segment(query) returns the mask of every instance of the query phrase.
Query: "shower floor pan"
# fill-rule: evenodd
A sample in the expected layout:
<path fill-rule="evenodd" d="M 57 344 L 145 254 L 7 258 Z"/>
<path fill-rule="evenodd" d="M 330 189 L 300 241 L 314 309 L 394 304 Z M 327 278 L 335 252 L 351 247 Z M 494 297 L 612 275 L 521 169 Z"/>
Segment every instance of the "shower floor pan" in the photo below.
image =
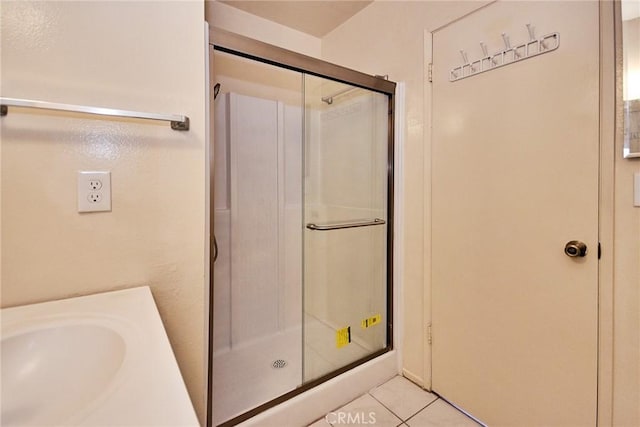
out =
<path fill-rule="evenodd" d="M 370 354 L 371 350 L 367 349 L 355 342 L 338 350 L 335 345 L 335 329 L 313 316 L 306 314 L 305 319 L 305 329 L 304 364 L 302 360 L 301 331 L 300 327 L 276 334 L 230 349 L 225 349 L 213 354 L 213 389 L 214 425 L 218 425 L 297 388 L 302 385 L 304 372 L 304 380 L 309 381 L 327 374 L 351 362 Z"/>
<path fill-rule="evenodd" d="M 213 407 L 214 425 L 220 424 L 298 387 L 301 382 L 302 363 L 301 330 L 297 328 L 263 338 L 246 345 L 218 352 L 213 358 Z M 274 367 L 274 363 L 280 366 L 279 360 L 286 361 L 285 365 L 281 367 Z"/>

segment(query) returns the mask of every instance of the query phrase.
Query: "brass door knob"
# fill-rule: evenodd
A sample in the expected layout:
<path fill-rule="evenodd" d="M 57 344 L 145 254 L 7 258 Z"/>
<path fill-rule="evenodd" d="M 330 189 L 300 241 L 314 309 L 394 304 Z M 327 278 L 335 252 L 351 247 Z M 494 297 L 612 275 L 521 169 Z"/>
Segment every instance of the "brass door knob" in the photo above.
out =
<path fill-rule="evenodd" d="M 576 240 L 568 242 L 565 246 L 564 251 L 567 256 L 572 257 L 582 257 L 586 256 L 587 252 L 587 245 L 582 242 Z"/>

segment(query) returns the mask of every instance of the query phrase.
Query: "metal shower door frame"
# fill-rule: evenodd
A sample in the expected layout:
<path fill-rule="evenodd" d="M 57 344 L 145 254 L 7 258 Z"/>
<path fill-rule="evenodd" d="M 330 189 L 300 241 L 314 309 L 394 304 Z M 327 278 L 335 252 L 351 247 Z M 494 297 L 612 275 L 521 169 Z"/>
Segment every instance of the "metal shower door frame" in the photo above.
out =
<path fill-rule="evenodd" d="M 386 347 L 319 378 L 303 384 L 298 388 L 280 396 L 222 424 L 222 426 L 231 426 L 244 421 L 266 410 L 379 356 L 393 350 L 393 243 L 394 221 L 394 122 L 396 83 L 381 77 L 370 75 L 259 41 L 216 28 L 211 28 L 209 32 L 210 49 L 224 52 L 271 65 L 355 86 L 384 94 L 388 97 L 387 187 L 387 218 L 385 219 L 387 227 L 387 253 L 386 286 L 387 296 L 386 307 L 387 313 L 386 338 Z M 211 366 L 213 354 L 213 343 L 212 310 L 210 307 L 209 320 L 207 418 L 207 425 L 212 427 L 212 381 Z M 210 197 L 210 226 L 212 231 L 210 242 L 210 253 L 215 253 L 213 206 L 214 198 Z M 213 272 L 210 278 L 209 306 L 213 308 Z M 210 258 L 210 270 L 212 273 L 214 260 Z M 209 159 L 211 170 L 213 170 L 213 156 Z M 212 65 L 209 72 L 213 72 Z"/>

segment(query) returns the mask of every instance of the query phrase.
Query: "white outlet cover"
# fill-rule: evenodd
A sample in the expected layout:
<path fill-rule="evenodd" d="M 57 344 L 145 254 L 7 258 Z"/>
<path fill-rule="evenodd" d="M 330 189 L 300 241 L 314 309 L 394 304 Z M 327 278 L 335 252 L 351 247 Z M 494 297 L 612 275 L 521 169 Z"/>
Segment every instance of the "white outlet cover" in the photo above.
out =
<path fill-rule="evenodd" d="M 78 171 L 77 178 L 77 210 L 82 213 L 91 212 L 100 212 L 111 211 L 111 171 Z M 96 187 L 95 182 L 99 182 L 98 189 L 93 189 Z"/>

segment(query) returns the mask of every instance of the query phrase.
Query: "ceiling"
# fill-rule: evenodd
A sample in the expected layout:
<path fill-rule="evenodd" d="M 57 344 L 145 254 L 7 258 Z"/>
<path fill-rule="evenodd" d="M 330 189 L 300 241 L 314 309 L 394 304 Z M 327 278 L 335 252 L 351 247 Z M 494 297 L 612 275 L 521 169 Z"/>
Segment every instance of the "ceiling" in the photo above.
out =
<path fill-rule="evenodd" d="M 355 1 L 347 0 L 299 0 L 295 1 L 287 0 L 283 1 L 261 0 L 221 0 L 221 2 L 266 19 L 317 37 L 322 37 L 329 33 L 371 3 L 372 1 L 359 0 Z"/>

